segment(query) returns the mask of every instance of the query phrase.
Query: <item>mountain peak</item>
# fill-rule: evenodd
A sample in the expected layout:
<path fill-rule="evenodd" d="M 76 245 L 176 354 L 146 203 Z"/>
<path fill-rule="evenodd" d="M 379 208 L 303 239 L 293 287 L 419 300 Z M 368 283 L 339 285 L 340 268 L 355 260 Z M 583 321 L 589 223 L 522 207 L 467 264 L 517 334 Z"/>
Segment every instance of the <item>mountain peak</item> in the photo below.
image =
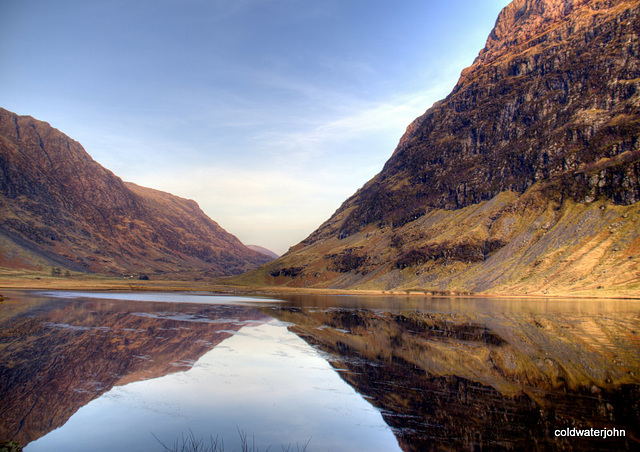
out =
<path fill-rule="evenodd" d="M 604 14 L 614 11 L 620 5 L 637 3 L 635 1 L 621 0 L 514 0 L 501 11 L 483 49 L 479 53 L 473 64 L 463 71 L 459 85 L 465 82 L 478 68 L 485 67 L 526 51 L 530 48 L 542 44 L 552 45 L 560 43 L 571 35 L 586 27 L 593 25 L 593 16 L 597 14 Z M 563 21 L 573 21 L 569 27 L 559 27 Z"/>

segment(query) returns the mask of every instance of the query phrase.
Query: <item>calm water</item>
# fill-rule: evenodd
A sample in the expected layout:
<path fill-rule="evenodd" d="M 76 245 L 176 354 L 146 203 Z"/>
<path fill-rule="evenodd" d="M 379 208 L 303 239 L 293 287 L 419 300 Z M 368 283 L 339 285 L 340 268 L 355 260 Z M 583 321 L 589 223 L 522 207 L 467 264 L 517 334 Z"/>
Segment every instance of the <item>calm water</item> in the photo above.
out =
<path fill-rule="evenodd" d="M 308 445 L 308 451 L 393 451 L 501 449 L 636 450 L 640 447 L 640 303 L 622 300 L 581 300 L 443 299 L 315 296 L 286 297 L 277 299 L 197 294 L 40 292 L 12 292 L 0 309 L 0 438 L 28 444 L 26 451 L 163 450 L 159 440 L 172 447 L 185 433 L 207 440 L 218 437 L 228 451 L 240 449 L 239 430 L 261 450 Z M 625 438 L 555 437 L 556 429 L 625 429 Z"/>

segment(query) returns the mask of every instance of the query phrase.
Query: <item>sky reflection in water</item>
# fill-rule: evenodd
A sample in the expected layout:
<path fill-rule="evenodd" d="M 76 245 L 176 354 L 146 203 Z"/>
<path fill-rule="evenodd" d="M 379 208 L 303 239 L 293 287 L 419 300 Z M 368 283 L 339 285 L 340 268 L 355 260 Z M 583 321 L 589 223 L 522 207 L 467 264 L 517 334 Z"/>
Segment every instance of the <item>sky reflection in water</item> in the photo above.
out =
<path fill-rule="evenodd" d="M 227 450 L 239 450 L 239 428 L 262 450 L 305 444 L 310 439 L 310 451 L 472 449 L 477 448 L 602 449 L 629 449 L 638 445 L 640 418 L 640 306 L 636 300 L 543 300 L 459 298 L 320 296 L 290 296 L 277 300 L 250 297 L 186 294 L 49 292 L 13 294 L 0 308 L 0 410 L 4 414 L 0 434 L 28 443 L 27 452 L 47 450 L 163 450 L 153 435 L 169 446 L 191 430 L 196 438 L 221 437 Z M 603 440 L 556 438 L 552 431 L 566 426 L 627 429 L 627 438 Z"/>
<path fill-rule="evenodd" d="M 222 437 L 227 450 L 237 450 L 238 428 L 254 438 L 261 451 L 270 446 L 277 451 L 281 445 L 303 446 L 310 439 L 309 450 L 353 450 L 386 451 L 399 450 L 396 439 L 378 411 L 369 404 L 341 379 L 326 361 L 311 347 L 289 331 L 284 323 L 275 320 L 260 325 L 245 327 L 205 355 L 188 371 L 117 387 L 77 411 L 64 426 L 33 442 L 26 448 L 27 452 L 61 450 L 70 451 L 111 451 L 116 446 L 131 451 L 147 451 L 152 446 L 162 451 L 152 433 L 169 446 L 190 429 L 197 438 L 209 439 L 210 435 Z"/>

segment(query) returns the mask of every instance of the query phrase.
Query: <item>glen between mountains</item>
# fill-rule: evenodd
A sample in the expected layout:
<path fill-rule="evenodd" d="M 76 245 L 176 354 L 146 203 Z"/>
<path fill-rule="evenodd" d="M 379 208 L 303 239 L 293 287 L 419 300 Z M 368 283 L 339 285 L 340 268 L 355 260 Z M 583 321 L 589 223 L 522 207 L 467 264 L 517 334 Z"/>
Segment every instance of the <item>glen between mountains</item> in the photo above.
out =
<path fill-rule="evenodd" d="M 227 283 L 235 285 L 417 291 L 436 293 L 469 292 L 605 295 L 637 294 L 640 284 L 640 0 L 515 0 L 500 13 L 494 28 L 473 64 L 463 71 L 453 91 L 410 124 L 382 171 L 342 204 L 331 218 L 277 260 L 248 248 L 204 214 L 194 202 L 125 182 L 92 160 L 80 145 L 45 123 L 0 109 L 0 267 L 42 269 L 51 266 L 110 275 L 150 273 L 168 278 L 197 279 L 240 274 Z"/>

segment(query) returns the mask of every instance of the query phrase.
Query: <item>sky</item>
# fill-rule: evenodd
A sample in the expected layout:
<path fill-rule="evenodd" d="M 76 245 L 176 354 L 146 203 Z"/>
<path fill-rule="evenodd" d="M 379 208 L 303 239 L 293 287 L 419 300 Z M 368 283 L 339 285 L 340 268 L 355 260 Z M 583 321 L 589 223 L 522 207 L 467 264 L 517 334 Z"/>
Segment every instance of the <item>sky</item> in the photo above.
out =
<path fill-rule="evenodd" d="M 0 0 L 0 107 L 47 122 L 80 143 L 94 159 L 123 179 L 197 201 L 205 213 L 246 244 L 261 245 L 281 254 L 307 236 L 334 213 L 341 203 L 382 169 L 409 123 L 452 90 L 462 69 L 470 65 L 483 46 L 506 0 L 180 0 Z"/>

